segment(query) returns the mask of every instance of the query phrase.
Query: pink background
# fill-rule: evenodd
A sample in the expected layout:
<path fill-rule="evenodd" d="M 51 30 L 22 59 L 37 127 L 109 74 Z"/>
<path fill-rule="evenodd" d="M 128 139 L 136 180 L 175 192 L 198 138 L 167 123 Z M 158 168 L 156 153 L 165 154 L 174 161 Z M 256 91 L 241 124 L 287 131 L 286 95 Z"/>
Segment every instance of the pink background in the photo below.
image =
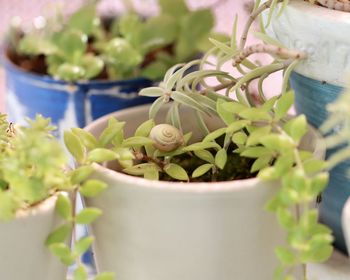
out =
<path fill-rule="evenodd" d="M 30 26 L 32 20 L 36 17 L 42 15 L 49 15 L 52 10 L 52 5 L 59 3 L 63 6 L 64 11 L 70 12 L 77 8 L 83 1 L 79 0 L 68 1 L 46 0 L 0 0 L 0 36 L 3 37 L 10 22 L 14 16 L 20 16 L 22 19 L 23 26 Z M 241 29 L 247 17 L 247 11 L 252 3 L 254 1 L 246 0 L 189 0 L 188 2 L 192 8 L 211 6 L 214 5 L 214 10 L 216 15 L 217 23 L 216 29 L 223 32 L 230 33 L 232 29 L 233 21 L 236 13 L 239 15 L 239 29 Z M 145 14 L 154 13 L 157 9 L 155 4 L 156 0 L 140 0 L 134 2 L 137 10 Z M 101 2 L 100 9 L 106 12 L 124 10 L 120 0 L 102 0 Z M 5 111 L 5 90 L 3 69 L 0 67 L 0 111 Z"/>

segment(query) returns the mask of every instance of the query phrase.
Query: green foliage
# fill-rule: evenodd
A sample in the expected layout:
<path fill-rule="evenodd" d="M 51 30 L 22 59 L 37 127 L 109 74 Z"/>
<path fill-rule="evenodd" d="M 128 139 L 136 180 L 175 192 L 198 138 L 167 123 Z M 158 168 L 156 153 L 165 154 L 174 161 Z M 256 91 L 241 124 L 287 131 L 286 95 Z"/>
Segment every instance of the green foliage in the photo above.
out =
<path fill-rule="evenodd" d="M 91 166 L 84 165 L 70 172 L 66 170 L 68 162 L 65 152 L 61 144 L 53 136 L 54 127 L 50 126 L 50 120 L 38 115 L 35 120 L 28 120 L 28 127 L 15 127 L 7 122 L 5 115 L 0 115 L 0 147 L 2 152 L 0 156 L 0 222 L 13 220 L 20 211 L 29 211 L 53 196 L 57 197 L 55 206 L 56 212 L 61 219 L 61 224 L 48 235 L 46 244 L 52 253 L 56 256 L 66 265 L 71 265 L 75 262 L 79 263 L 80 256 L 86 251 L 93 241 L 91 237 L 76 241 L 72 249 L 68 246 L 75 224 L 91 224 L 102 212 L 97 209 L 87 208 L 76 214 L 74 210 L 75 205 L 71 200 L 71 195 L 76 193 L 79 187 L 84 196 L 90 197 L 98 194 L 106 188 L 105 184 L 99 181 L 88 179 L 93 170 Z M 86 160 L 86 150 L 93 148 L 98 144 L 93 136 L 79 129 L 74 128 L 72 132 L 66 132 L 64 137 L 68 150 L 83 164 Z M 85 270 L 81 265 L 74 271 L 74 279 L 87 279 Z M 106 279 L 113 277 L 108 274 Z"/>
<path fill-rule="evenodd" d="M 55 19 L 49 20 L 44 28 L 39 30 L 34 29 L 21 38 L 17 38 L 14 46 L 17 53 L 21 55 L 37 56 L 44 55 L 48 73 L 55 78 L 71 82 L 99 78 L 107 73 L 109 79 L 123 79 L 141 76 L 153 79 L 160 79 L 168 68 L 177 63 L 187 61 L 202 51 L 214 26 L 214 18 L 212 12 L 208 9 L 201 9 L 190 12 L 184 0 L 159 0 L 160 11 L 159 15 L 144 19 L 141 15 L 130 12 L 114 20 L 111 24 L 110 28 L 106 28 L 103 23 L 103 18 L 99 18 L 95 4 L 87 3 L 66 19 L 62 15 L 58 15 Z M 12 41 L 17 37 L 12 36 Z"/>
<path fill-rule="evenodd" d="M 332 251 L 331 243 L 333 239 L 330 230 L 317 222 L 315 210 L 310 209 L 310 205 L 325 188 L 328 181 L 328 174 L 325 170 L 326 162 L 301 149 L 300 142 L 308 130 L 305 116 L 289 117 L 288 112 L 294 101 L 294 94 L 288 88 L 288 77 L 302 55 L 296 55 L 293 51 L 285 49 L 265 34 L 263 29 L 259 36 L 264 44 L 249 47 L 245 46 L 251 23 L 248 22 L 243 35 L 237 39 L 237 21 L 230 41 L 211 40 L 213 46 L 201 59 L 173 66 L 168 70 L 159 86 L 141 90 L 140 95 L 158 97 L 150 108 L 148 120 L 137 128 L 134 135 L 128 138 L 124 137 L 123 124 L 112 118 L 102 135 L 113 135 L 106 141 L 91 139 L 83 144 L 84 155 L 78 154 L 77 160 L 84 159 L 84 165 L 89 166 L 94 162 L 117 160 L 120 165 L 120 171 L 130 175 L 152 180 L 164 180 L 190 182 L 211 182 L 256 176 L 261 180 L 280 181 L 280 188 L 266 205 L 267 210 L 275 213 L 277 220 L 287 233 L 287 239 L 284 246 L 279 246 L 275 251 L 280 263 L 275 275 L 275 279 L 293 279 L 290 273 L 296 266 L 310 262 L 321 262 L 327 259 Z M 178 145 L 171 144 L 174 135 L 170 135 L 168 145 L 176 147 L 168 150 L 158 150 L 165 145 L 150 137 L 159 110 L 165 103 L 170 103 L 166 122 L 182 130 L 182 123 L 187 121 L 180 113 L 183 106 L 193 110 L 197 118 L 197 127 L 206 135 L 198 142 L 191 142 L 190 135 Z M 205 22 L 210 22 L 208 13 L 203 11 L 192 14 L 186 10 L 184 4 L 174 5 L 173 1 L 161 0 L 161 7 L 168 16 L 182 14 L 185 19 L 182 26 L 205 17 Z M 271 74 L 285 69 L 284 81 L 280 95 L 269 99 L 264 94 L 263 83 Z M 258 65 L 248 57 L 257 52 L 265 52 L 271 56 L 272 62 L 265 65 Z M 257 2 L 251 17 L 256 18 L 258 13 L 271 6 L 271 11 L 278 8 L 276 0 L 271 0 L 264 4 Z M 135 30 L 141 30 L 141 23 L 134 17 L 126 18 L 121 30 L 128 30 L 129 26 L 135 26 Z M 209 131 L 205 116 L 222 121 L 222 126 L 218 129 Z M 258 80 L 258 95 L 253 98 L 250 88 L 253 80 Z M 340 116 L 325 125 L 326 132 L 339 122 Z M 235 68 L 229 73 L 222 70 L 222 66 L 228 62 Z M 207 27 L 203 25 L 196 25 L 195 32 L 199 36 Z M 247 177 L 243 171 L 236 176 L 232 174 L 243 166 L 246 167 Z M 343 144 L 346 138 L 345 133 L 343 138 L 334 140 L 333 145 Z M 212 86 L 207 82 L 207 78 L 215 78 L 216 86 Z M 108 134 L 112 126 L 121 128 L 115 133 Z M 198 65 L 199 70 L 190 73 L 186 70 Z M 213 64 L 209 57 L 216 53 L 217 61 Z M 135 45 L 138 37 L 129 35 Z M 181 44 L 185 45 L 190 38 L 183 38 Z M 98 149 L 88 144 L 99 142 Z M 345 158 L 339 156 L 332 161 L 337 162 Z M 183 51 L 179 45 L 179 55 Z M 274 48 L 271 44 L 279 46 Z"/>
<path fill-rule="evenodd" d="M 51 133 L 53 129 L 49 124 L 50 120 L 38 115 L 34 121 L 28 121 L 28 127 L 18 127 L 14 128 L 13 124 L 8 124 L 4 115 L 0 115 L 0 144 L 2 152 L 0 156 L 0 180 L 2 186 L 0 190 L 0 220 L 9 220 L 13 219 L 18 211 L 27 209 L 43 201 L 62 190 L 68 190 L 72 187 L 68 177 L 64 170 L 67 159 L 63 150 L 59 143 L 53 137 Z M 60 196 L 58 201 L 63 201 Z M 59 212 L 64 216 L 63 212 Z"/>

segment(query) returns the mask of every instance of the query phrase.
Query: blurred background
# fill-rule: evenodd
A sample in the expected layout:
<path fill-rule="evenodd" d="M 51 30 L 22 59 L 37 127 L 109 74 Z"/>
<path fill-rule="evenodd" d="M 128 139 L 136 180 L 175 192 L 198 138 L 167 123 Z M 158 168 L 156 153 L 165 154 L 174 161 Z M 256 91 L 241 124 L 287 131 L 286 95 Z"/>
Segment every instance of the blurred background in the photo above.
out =
<path fill-rule="evenodd" d="M 59 5 L 65 13 L 69 14 L 78 8 L 85 0 L 64 0 L 60 1 L 56 0 L 0 0 L 0 37 L 2 42 L 9 25 L 13 20 L 18 21 L 20 20 L 23 27 L 30 27 L 35 19 L 41 16 L 50 16 L 54 11 L 54 6 Z M 239 27 L 242 28 L 253 1 L 249 0 L 188 0 L 189 5 L 194 8 L 211 6 L 216 16 L 216 30 L 227 33 L 231 32 L 235 14 L 239 14 Z M 120 0 L 102 0 L 99 6 L 101 13 L 110 14 L 121 13 L 125 8 Z M 135 7 L 140 13 L 145 15 L 152 14 L 157 12 L 157 4 L 156 0 L 135 0 L 133 2 Z M 5 98 L 6 94 L 5 89 L 5 79 L 3 69 L 0 67 L 0 111 L 6 111 Z"/>

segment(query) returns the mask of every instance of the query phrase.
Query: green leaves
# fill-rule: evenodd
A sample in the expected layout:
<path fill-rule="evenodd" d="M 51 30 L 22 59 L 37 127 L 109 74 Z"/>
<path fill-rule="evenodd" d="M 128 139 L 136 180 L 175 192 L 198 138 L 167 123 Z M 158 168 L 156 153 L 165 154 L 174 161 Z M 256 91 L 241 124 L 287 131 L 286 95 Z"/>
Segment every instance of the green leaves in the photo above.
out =
<path fill-rule="evenodd" d="M 139 51 L 134 48 L 126 39 L 120 38 L 114 38 L 109 41 L 104 48 L 103 53 L 106 59 L 106 64 L 109 69 L 109 73 L 120 77 L 124 77 L 124 73 L 127 73 L 137 66 L 142 62 L 142 57 Z"/>
<path fill-rule="evenodd" d="M 181 17 L 186 14 L 189 13 L 189 9 L 187 8 L 186 3 L 184 0 L 175 1 L 171 0 L 159 0 L 158 3 L 163 13 L 168 14 L 176 18 L 177 17 Z"/>
<path fill-rule="evenodd" d="M 284 129 L 293 139 L 295 142 L 299 143 L 299 142 L 306 133 L 308 129 L 307 127 L 307 123 L 306 118 L 304 115 L 300 115 L 300 116 L 294 118 L 289 121 L 285 124 Z"/>
<path fill-rule="evenodd" d="M 19 42 L 18 51 L 21 53 L 29 55 L 48 55 L 55 54 L 58 50 L 57 46 L 49 40 L 42 38 L 39 36 L 35 34 L 30 34 L 25 37 Z"/>
<path fill-rule="evenodd" d="M 196 150 L 198 151 L 194 151 L 195 156 L 196 156 L 201 159 L 209 163 L 212 163 L 212 165 L 215 161 L 214 157 L 209 151 L 203 150 Z"/>
<path fill-rule="evenodd" d="M 72 133 L 76 135 L 80 140 L 85 147 L 90 150 L 91 149 L 93 149 L 97 147 L 97 141 L 95 137 L 89 132 L 83 129 L 79 128 L 72 128 Z"/>
<path fill-rule="evenodd" d="M 69 131 L 65 131 L 64 134 L 64 141 L 66 146 L 69 151 L 78 162 L 82 162 L 84 160 L 85 156 L 85 149 L 80 140 L 75 134 Z"/>
<path fill-rule="evenodd" d="M 218 168 L 223 169 L 224 169 L 225 166 L 227 161 L 227 153 L 225 149 L 222 149 L 218 151 L 215 157 L 215 164 Z"/>
<path fill-rule="evenodd" d="M 70 29 L 65 32 L 60 34 L 57 41 L 57 45 L 62 53 L 63 51 L 64 56 L 67 60 L 68 63 L 72 63 L 73 64 L 78 63 L 78 60 L 83 54 L 86 50 L 87 46 L 87 35 L 82 32 L 78 30 L 74 29 Z"/>
<path fill-rule="evenodd" d="M 260 143 L 264 145 L 267 148 L 273 151 L 282 152 L 287 149 L 292 149 L 295 147 L 295 143 L 290 139 L 284 135 L 272 133 L 272 134 L 267 135 L 260 139 Z"/>
<path fill-rule="evenodd" d="M 95 5 L 85 5 L 76 12 L 71 15 L 67 23 L 67 24 L 70 28 L 79 30 L 83 33 L 87 35 L 91 34 L 94 28 L 94 27 L 98 25 L 99 21 L 97 17 L 97 13 Z"/>
<path fill-rule="evenodd" d="M 68 197 L 61 194 L 60 194 L 57 199 L 56 204 L 56 210 L 61 217 L 66 220 L 71 220 L 72 214 L 72 205 L 70 200 Z"/>
<path fill-rule="evenodd" d="M 86 271 L 83 265 L 79 265 L 75 270 L 73 273 L 73 280 L 87 280 L 88 276 Z"/>
<path fill-rule="evenodd" d="M 72 229 L 72 225 L 69 223 L 67 223 L 60 226 L 51 233 L 50 234 L 47 239 L 46 241 L 46 245 L 51 245 L 51 244 L 64 242 L 70 234 Z"/>
<path fill-rule="evenodd" d="M 278 119 L 280 119 L 286 116 L 288 112 L 291 108 L 294 102 L 294 92 L 290 91 L 284 94 L 277 100 L 275 110 L 275 117 Z"/>
<path fill-rule="evenodd" d="M 0 191 L 0 221 L 7 221 L 13 219 L 15 216 L 16 211 L 19 206 L 14 197 L 13 194 L 7 191 Z"/>
<path fill-rule="evenodd" d="M 212 148 L 219 149 L 221 148 L 217 143 L 213 142 L 198 142 L 200 143 L 195 143 L 183 148 L 183 151 L 198 151 Z"/>
<path fill-rule="evenodd" d="M 139 36 L 139 47 L 143 53 L 148 53 L 152 51 L 167 45 L 172 44 L 172 42 L 176 41 L 178 34 L 178 24 L 176 19 L 168 15 L 159 15 L 154 17 L 150 17 L 143 25 L 140 31 Z"/>
<path fill-rule="evenodd" d="M 176 47 L 176 56 L 180 61 L 184 61 L 193 55 L 198 47 L 202 40 L 207 39 L 209 36 L 210 32 L 214 25 L 214 17 L 212 13 L 209 9 L 200 9 L 192 12 L 184 16 L 180 25 L 180 33 Z"/>
<path fill-rule="evenodd" d="M 220 128 L 212 132 L 206 136 L 203 140 L 203 142 L 211 142 L 223 135 L 226 132 L 227 128 L 225 127 L 221 128 Z"/>
<path fill-rule="evenodd" d="M 62 262 L 68 266 L 73 264 L 75 260 L 75 258 L 73 254 L 71 253 L 70 249 L 66 244 L 62 243 L 54 243 L 49 246 L 49 248 L 53 255 L 54 255 L 60 259 L 61 261 Z"/>
<path fill-rule="evenodd" d="M 192 178 L 196 178 L 201 176 L 203 175 L 213 168 L 213 166 L 215 165 L 207 163 L 209 164 L 204 164 L 198 167 L 194 170 L 192 174 Z"/>
<path fill-rule="evenodd" d="M 282 247 L 277 247 L 275 250 L 276 254 L 278 258 L 282 263 L 284 265 L 293 265 L 296 260 L 296 258 L 292 251 L 289 250 L 289 249 Z"/>
<path fill-rule="evenodd" d="M 140 147 L 152 144 L 155 142 L 153 140 L 147 137 L 139 136 L 133 136 L 135 137 L 131 137 L 123 141 L 123 147 Z"/>
<path fill-rule="evenodd" d="M 99 275 L 94 278 L 94 280 L 115 280 L 115 276 L 114 273 L 108 272 L 103 272 L 105 273 L 100 273 Z"/>
<path fill-rule="evenodd" d="M 155 123 L 153 119 L 151 119 L 143 123 L 139 126 L 135 132 L 134 136 L 144 137 L 148 137 L 150 133 L 150 132 L 155 125 Z"/>
<path fill-rule="evenodd" d="M 92 244 L 94 240 L 94 238 L 89 236 L 88 237 L 84 237 L 82 238 L 74 244 L 74 252 L 75 252 L 80 255 L 86 252 Z"/>
<path fill-rule="evenodd" d="M 189 179 L 189 178 L 186 171 L 180 166 L 176 164 L 172 163 L 170 163 L 164 167 L 164 172 L 165 170 L 166 174 L 175 179 L 181 181 L 188 181 Z"/>
<path fill-rule="evenodd" d="M 86 197 L 94 197 L 100 194 L 103 190 L 107 188 L 107 184 L 101 181 L 93 179 L 90 179 L 83 183 L 79 190 L 82 195 Z"/>
<path fill-rule="evenodd" d="M 93 171 L 93 167 L 92 167 L 88 165 L 86 166 L 82 166 L 72 171 L 70 175 L 72 184 L 78 184 L 85 180 L 91 175 Z"/>
<path fill-rule="evenodd" d="M 98 218 L 102 213 L 101 209 L 89 207 L 91 208 L 85 208 L 78 213 L 75 218 L 76 223 L 79 224 L 87 225 L 90 224 Z"/>
<path fill-rule="evenodd" d="M 99 138 L 98 143 L 100 147 L 105 147 L 112 142 L 113 139 L 115 139 L 125 126 L 125 122 L 120 122 L 113 120 L 115 119 L 110 119 L 107 128 L 104 129 Z"/>
<path fill-rule="evenodd" d="M 118 158 L 118 154 L 108 149 L 102 148 L 98 148 L 89 152 L 88 156 L 87 157 L 89 161 L 100 163 L 101 162 L 110 161 L 114 160 Z"/>

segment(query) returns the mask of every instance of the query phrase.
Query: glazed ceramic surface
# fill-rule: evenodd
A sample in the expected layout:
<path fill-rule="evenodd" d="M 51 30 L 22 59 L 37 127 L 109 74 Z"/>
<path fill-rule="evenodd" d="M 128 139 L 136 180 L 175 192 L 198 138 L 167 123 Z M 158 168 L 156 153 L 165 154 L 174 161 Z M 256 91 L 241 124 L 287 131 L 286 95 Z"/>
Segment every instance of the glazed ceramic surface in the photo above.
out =
<path fill-rule="evenodd" d="M 96 240 L 94 248 L 98 269 L 102 271 L 115 271 L 121 280 L 228 280 L 236 279 L 245 280 L 271 280 L 277 264 L 273 249 L 284 242 L 286 236 L 278 225 L 274 216 L 264 210 L 264 206 L 277 190 L 279 183 L 267 183 L 254 179 L 215 183 L 178 183 L 151 181 L 118 173 L 96 164 L 94 177 L 105 181 L 110 187 L 99 197 L 87 200 L 86 205 L 102 208 L 103 214 L 91 228 Z M 127 121 L 126 134 L 130 135 L 136 127 L 148 118 L 148 105 L 124 110 L 111 115 L 122 121 Z M 98 136 L 106 125 L 109 115 L 88 126 L 87 130 Z M 186 131 L 195 130 L 195 117 L 186 111 L 181 113 Z M 306 139 L 310 147 L 315 148 L 321 156 L 322 150 L 314 135 Z M 220 125 L 211 120 L 211 128 Z M 160 119 L 164 119 L 165 113 L 163 109 Z M 200 134 L 194 136 L 200 139 Z"/>
<path fill-rule="evenodd" d="M 302 0 L 294 0 L 290 2 L 281 16 L 273 20 L 272 25 L 269 31 L 274 36 L 285 46 L 289 48 L 305 52 L 309 56 L 297 66 L 296 72 L 306 77 L 333 84 L 340 85 L 348 84 L 346 73 L 350 72 L 350 36 L 344 35 L 350 33 L 350 13 L 332 10 L 326 8 L 311 4 Z"/>
<path fill-rule="evenodd" d="M 346 240 L 347 250 L 350 255 L 350 198 L 349 198 L 346 203 L 343 209 L 342 216 L 342 224 L 344 232 L 345 242 Z"/>
<path fill-rule="evenodd" d="M 307 52 L 308 58 L 299 63 L 290 79 L 291 85 L 296 94 L 295 107 L 297 113 L 305 114 L 308 120 L 313 126 L 318 127 L 326 120 L 327 114 L 326 105 L 334 101 L 342 92 L 344 85 L 348 83 L 346 74 L 350 71 L 350 37 L 343 34 L 350 34 L 350 13 L 332 10 L 299 0 L 293 0 L 288 6 L 280 17 L 274 20 L 269 31 L 284 45 L 289 48 Z M 350 195 L 350 181 L 347 176 L 347 171 L 350 166 L 350 160 L 339 165 L 331 171 L 329 185 L 323 194 L 323 200 L 320 206 L 320 220 L 332 228 L 336 239 L 334 245 L 345 253 L 345 242 L 341 225 L 341 214 L 345 202 Z M 329 150 L 326 156 L 330 156 L 336 150 Z"/>
<path fill-rule="evenodd" d="M 34 118 L 39 113 L 52 119 L 52 123 L 58 127 L 58 136 L 63 136 L 63 131 L 75 127 L 84 127 L 93 120 L 112 112 L 122 109 L 138 105 L 152 102 L 153 98 L 138 96 L 138 92 L 143 88 L 153 85 L 152 81 L 143 78 L 115 81 L 90 81 L 73 83 L 69 83 L 59 80 L 55 80 L 48 76 L 42 76 L 24 71 L 15 65 L 4 56 L 3 58 L 6 76 L 6 80 L 7 94 L 6 99 L 8 112 L 10 121 L 23 124 L 25 117 Z"/>
<path fill-rule="evenodd" d="M 0 280 L 63 280 L 66 276 L 66 267 L 61 264 L 57 258 L 53 256 L 45 245 L 45 241 L 50 232 L 57 226 L 58 219 L 54 211 L 55 205 L 56 197 L 52 197 L 39 205 L 27 211 L 18 213 L 17 218 L 9 222 L 0 222 Z"/>

